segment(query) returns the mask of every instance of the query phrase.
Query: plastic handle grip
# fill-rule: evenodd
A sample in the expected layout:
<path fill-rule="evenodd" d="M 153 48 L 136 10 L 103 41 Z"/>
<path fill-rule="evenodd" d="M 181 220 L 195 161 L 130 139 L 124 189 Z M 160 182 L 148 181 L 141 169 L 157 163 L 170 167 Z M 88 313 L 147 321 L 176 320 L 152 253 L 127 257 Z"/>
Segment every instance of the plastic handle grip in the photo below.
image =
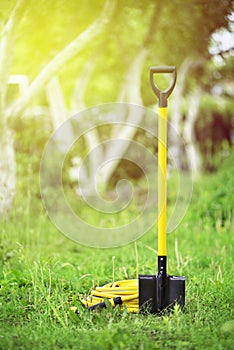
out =
<path fill-rule="evenodd" d="M 153 73 L 172 73 L 176 70 L 175 66 L 154 66 L 150 67 L 150 69 L 152 72 Z"/>
<path fill-rule="evenodd" d="M 167 107 L 167 100 L 174 88 L 176 81 L 177 74 L 175 66 L 154 66 L 150 67 L 150 81 L 152 88 L 159 100 L 159 107 Z M 158 73 L 162 74 L 167 73 L 171 73 L 173 74 L 171 83 L 169 87 L 165 90 L 161 91 L 155 83 L 154 78 L 154 74 Z"/>

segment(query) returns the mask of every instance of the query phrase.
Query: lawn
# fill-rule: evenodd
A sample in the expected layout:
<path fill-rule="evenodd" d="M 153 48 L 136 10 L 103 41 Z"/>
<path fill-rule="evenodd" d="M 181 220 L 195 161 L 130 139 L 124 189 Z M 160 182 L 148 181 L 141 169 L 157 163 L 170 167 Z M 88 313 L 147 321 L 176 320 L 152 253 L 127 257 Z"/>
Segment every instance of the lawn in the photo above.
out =
<path fill-rule="evenodd" d="M 140 349 L 233 349 L 234 335 L 233 296 L 233 259 L 234 253 L 233 222 L 234 156 L 225 161 L 217 173 L 206 175 L 194 183 L 193 197 L 188 212 L 179 227 L 172 233 L 168 235 L 168 273 L 186 276 L 186 304 L 183 311 L 176 308 L 170 313 L 155 315 L 132 314 L 127 312 L 108 308 L 100 312 L 91 313 L 82 307 L 80 301 L 83 295 L 88 293 L 94 287 L 115 280 L 130 278 L 136 278 L 137 273 L 154 274 L 157 268 L 157 246 L 155 230 L 149 232 L 136 242 L 123 247 L 108 249 L 96 249 L 81 246 L 68 239 L 56 229 L 47 217 L 40 201 L 30 190 L 30 186 L 23 192 L 18 193 L 10 216 L 1 223 L 1 237 L 0 254 L 1 258 L 0 279 L 1 283 L 0 314 L 0 349 Z M 78 315 L 71 311 L 71 306 L 76 306 L 79 311 Z"/>

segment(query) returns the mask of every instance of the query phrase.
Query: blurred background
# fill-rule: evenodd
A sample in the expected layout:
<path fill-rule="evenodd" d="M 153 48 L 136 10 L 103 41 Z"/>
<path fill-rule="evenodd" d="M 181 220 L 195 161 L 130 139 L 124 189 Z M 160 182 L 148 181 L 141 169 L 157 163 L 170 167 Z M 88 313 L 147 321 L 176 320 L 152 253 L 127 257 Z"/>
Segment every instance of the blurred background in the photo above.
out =
<path fill-rule="evenodd" d="M 83 109 L 106 103 L 124 102 L 156 109 L 156 98 L 151 89 L 149 82 L 149 66 L 154 65 L 176 65 L 178 73 L 177 84 L 169 103 L 169 122 L 182 138 L 178 139 L 169 129 L 169 148 L 181 171 L 187 171 L 185 148 L 194 174 L 198 177 L 205 172 L 215 172 L 222 164 L 223 159 L 229 157 L 233 146 L 234 106 L 234 0 L 190 0 L 186 2 L 179 0 L 170 1 L 144 0 L 106 0 L 72 0 L 68 2 L 64 0 L 0 0 L 0 27 L 1 31 L 0 60 L 0 209 L 1 216 L 11 211 L 13 200 L 17 194 L 19 203 L 30 194 L 34 198 L 41 199 L 38 180 L 41 156 L 45 145 L 53 131 L 67 119 Z M 69 170 L 65 180 L 69 186 L 73 186 L 72 168 L 76 170 L 87 151 L 110 136 L 109 126 L 101 129 L 97 128 L 83 137 L 76 149 L 72 151 L 67 164 Z M 131 177 L 139 180 L 142 175 L 131 162 L 120 160 L 121 166 L 113 167 L 105 178 L 105 184 L 111 179 L 113 187 L 119 178 Z M 124 134 L 130 140 L 138 140 L 143 138 L 143 144 L 156 152 L 155 146 L 151 139 L 136 131 L 127 129 L 122 126 L 113 131 L 116 138 Z M 159 77 L 159 84 L 162 89 L 168 85 L 170 77 Z M 125 149 L 118 152 L 119 159 L 124 158 Z M 96 161 L 101 163 L 105 158 L 105 152 Z"/>

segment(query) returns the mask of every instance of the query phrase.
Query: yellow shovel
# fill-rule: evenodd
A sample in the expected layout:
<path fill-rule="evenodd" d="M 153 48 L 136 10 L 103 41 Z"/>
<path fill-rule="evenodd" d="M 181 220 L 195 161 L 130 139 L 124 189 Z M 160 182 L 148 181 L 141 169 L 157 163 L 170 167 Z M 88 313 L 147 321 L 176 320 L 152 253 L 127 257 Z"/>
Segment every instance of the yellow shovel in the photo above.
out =
<path fill-rule="evenodd" d="M 177 302 L 183 308 L 185 301 L 185 276 L 171 276 L 167 274 L 166 226 L 167 221 L 166 216 L 167 202 L 166 204 L 167 190 L 167 183 L 166 179 L 167 171 L 167 100 L 174 88 L 176 81 L 176 68 L 172 66 L 150 67 L 150 80 L 152 88 L 159 100 L 158 107 L 159 105 L 158 140 L 158 210 L 159 214 L 158 225 L 158 273 L 155 275 L 139 275 L 139 307 L 141 311 L 147 310 L 152 313 L 159 312 L 167 308 L 172 308 Z M 162 92 L 154 82 L 154 74 L 163 74 L 166 73 L 173 74 L 170 86 Z"/>

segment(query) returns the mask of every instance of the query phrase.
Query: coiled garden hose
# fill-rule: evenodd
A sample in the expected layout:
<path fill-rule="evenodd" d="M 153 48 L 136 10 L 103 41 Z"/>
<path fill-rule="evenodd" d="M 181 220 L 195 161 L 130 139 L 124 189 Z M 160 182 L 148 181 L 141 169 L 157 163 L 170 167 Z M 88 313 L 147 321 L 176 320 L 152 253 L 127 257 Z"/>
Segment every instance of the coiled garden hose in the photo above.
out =
<path fill-rule="evenodd" d="M 106 308 L 106 303 L 105 301 L 107 298 L 113 307 L 120 305 L 120 308 L 123 309 L 125 304 L 126 305 L 128 312 L 138 312 L 139 308 L 139 298 L 138 283 L 138 279 L 130 279 L 128 280 L 124 280 L 106 284 L 100 287 L 96 287 L 94 291 L 93 289 L 88 297 L 81 300 L 82 304 L 86 307 L 91 311 L 99 308 Z"/>

